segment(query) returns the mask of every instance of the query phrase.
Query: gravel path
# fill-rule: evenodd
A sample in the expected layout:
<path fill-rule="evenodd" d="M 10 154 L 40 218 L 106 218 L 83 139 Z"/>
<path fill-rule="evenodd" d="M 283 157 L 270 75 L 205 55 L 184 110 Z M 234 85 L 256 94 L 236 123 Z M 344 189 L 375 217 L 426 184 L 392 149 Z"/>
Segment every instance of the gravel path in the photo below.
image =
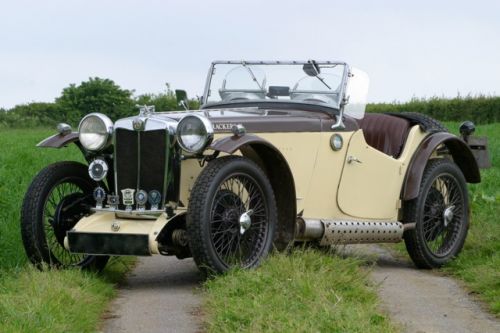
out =
<path fill-rule="evenodd" d="M 500 333 L 500 321 L 482 309 L 454 279 L 442 276 L 433 271 L 416 269 L 410 261 L 395 258 L 390 251 L 382 247 L 373 245 L 354 245 L 348 250 L 362 255 L 375 257 L 376 263 L 370 276 L 378 287 L 378 293 L 383 309 L 393 320 L 401 325 L 403 332 L 417 332 L 421 333 L 448 332 L 459 333 L 463 332 Z"/>
<path fill-rule="evenodd" d="M 403 332 L 433 333 L 438 332 L 457 332 L 500 333 L 500 321 L 483 310 L 454 279 L 441 276 L 434 272 L 416 269 L 409 261 L 395 258 L 390 251 L 382 247 L 373 245 L 357 245 L 346 247 L 347 252 L 362 256 L 367 256 L 376 261 L 370 277 L 377 286 L 383 310 L 390 315 L 393 321 L 400 324 Z M 196 289 L 199 285 L 200 276 L 192 259 L 179 260 L 174 257 L 155 256 L 150 258 L 141 258 L 135 270 L 130 274 L 110 308 L 111 312 L 103 326 L 103 331 L 112 333 L 133 332 L 201 332 L 200 322 L 198 314 L 201 298 Z"/>
<path fill-rule="evenodd" d="M 108 317 L 103 326 L 103 331 L 112 333 L 137 332 L 146 332 L 150 333 L 159 332 L 200 332 L 200 323 L 197 314 L 201 299 L 196 289 L 199 285 L 200 275 L 192 259 L 179 260 L 173 257 L 154 256 L 150 257 L 140 258 L 137 266 L 127 278 L 124 284 L 119 291 L 118 296 L 110 307 L 111 312 L 105 317 Z"/>

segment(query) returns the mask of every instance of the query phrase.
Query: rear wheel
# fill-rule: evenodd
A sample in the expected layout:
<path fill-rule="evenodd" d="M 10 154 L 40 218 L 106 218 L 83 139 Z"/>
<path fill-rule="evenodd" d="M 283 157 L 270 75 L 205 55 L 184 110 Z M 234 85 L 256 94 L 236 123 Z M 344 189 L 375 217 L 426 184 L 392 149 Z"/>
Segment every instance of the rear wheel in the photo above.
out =
<path fill-rule="evenodd" d="M 191 193 L 187 215 L 187 230 L 189 238 L 189 245 L 197 266 L 205 273 L 222 273 L 233 267 L 249 268 L 257 266 L 270 251 L 277 221 L 277 210 L 274 195 L 269 180 L 262 170 L 254 163 L 246 158 L 230 156 L 217 159 L 209 163 L 203 170 L 195 183 Z"/>
<path fill-rule="evenodd" d="M 109 258 L 108 256 L 94 256 L 70 253 L 64 246 L 64 239 L 68 230 L 72 229 L 80 219 L 91 212 L 90 208 L 94 203 L 92 193 L 95 183 L 89 178 L 86 165 L 75 162 L 60 162 L 48 166 L 35 177 L 27 191 L 23 202 L 21 214 L 21 231 L 24 247 L 31 262 L 40 267 L 45 263 L 52 267 L 78 267 L 100 271 L 104 268 Z"/>
<path fill-rule="evenodd" d="M 465 179 L 460 169 L 451 161 L 447 159 L 434 159 L 429 161 L 424 173 L 418 197 L 405 207 L 406 222 L 416 222 L 415 229 L 405 232 L 404 236 L 406 247 L 410 256 L 416 265 L 421 268 L 433 268 L 442 266 L 458 255 L 464 244 L 469 225 L 468 194 Z"/>

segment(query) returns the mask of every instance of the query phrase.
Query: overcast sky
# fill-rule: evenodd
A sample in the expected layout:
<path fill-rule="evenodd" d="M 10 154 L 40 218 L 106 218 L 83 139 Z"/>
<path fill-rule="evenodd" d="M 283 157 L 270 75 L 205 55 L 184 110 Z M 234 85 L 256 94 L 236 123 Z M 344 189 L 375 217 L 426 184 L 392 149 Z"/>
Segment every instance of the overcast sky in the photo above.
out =
<path fill-rule="evenodd" d="M 413 97 L 446 96 L 473 94 L 500 94 L 500 1 L 467 0 L 426 1 L 333 1 L 309 0 L 261 1 L 213 0 L 188 1 L 126 1 L 84 0 L 44 1 L 0 0 L 0 107 L 9 108 L 16 104 L 34 101 L 53 101 L 66 86 L 95 76 L 112 79 L 123 88 L 135 90 L 136 94 L 161 92 L 167 81 L 174 88 L 186 89 L 191 96 L 201 94 L 210 61 L 217 59 L 281 60 L 343 60 L 366 71 L 371 77 L 370 101 L 404 101 Z"/>

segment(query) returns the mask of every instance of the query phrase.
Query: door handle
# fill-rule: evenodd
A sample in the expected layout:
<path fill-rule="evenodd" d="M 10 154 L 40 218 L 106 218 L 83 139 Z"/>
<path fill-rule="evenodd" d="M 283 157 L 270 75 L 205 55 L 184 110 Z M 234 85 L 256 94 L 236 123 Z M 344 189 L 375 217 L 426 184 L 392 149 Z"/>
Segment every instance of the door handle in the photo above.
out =
<path fill-rule="evenodd" d="M 361 164 L 363 162 L 361 161 L 357 158 L 353 156 L 348 156 L 347 161 L 347 163 L 351 164 L 352 162 L 356 162 Z"/>

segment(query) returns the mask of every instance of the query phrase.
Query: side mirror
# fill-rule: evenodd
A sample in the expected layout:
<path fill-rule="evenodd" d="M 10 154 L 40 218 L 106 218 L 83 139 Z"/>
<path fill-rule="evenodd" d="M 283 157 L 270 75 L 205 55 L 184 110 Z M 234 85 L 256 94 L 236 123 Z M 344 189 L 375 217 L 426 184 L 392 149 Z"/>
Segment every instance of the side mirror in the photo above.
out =
<path fill-rule="evenodd" d="M 175 90 L 176 99 L 179 106 L 181 106 L 186 110 L 188 110 L 188 99 L 187 94 L 185 90 Z"/>

